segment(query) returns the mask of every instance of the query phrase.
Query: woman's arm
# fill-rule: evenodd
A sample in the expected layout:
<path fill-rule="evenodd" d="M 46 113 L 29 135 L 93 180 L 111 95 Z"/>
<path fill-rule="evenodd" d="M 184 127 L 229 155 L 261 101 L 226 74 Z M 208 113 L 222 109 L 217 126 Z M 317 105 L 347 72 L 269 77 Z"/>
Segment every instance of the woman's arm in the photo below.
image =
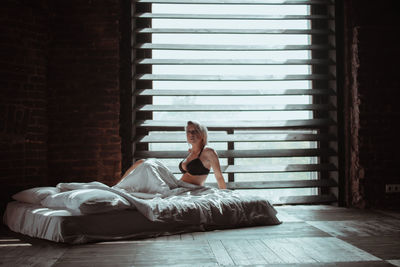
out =
<path fill-rule="evenodd" d="M 218 187 L 221 189 L 226 189 L 226 184 L 222 174 L 218 156 L 215 150 L 214 149 L 210 149 L 210 156 L 211 166 L 214 172 L 214 174 L 218 184 Z"/>

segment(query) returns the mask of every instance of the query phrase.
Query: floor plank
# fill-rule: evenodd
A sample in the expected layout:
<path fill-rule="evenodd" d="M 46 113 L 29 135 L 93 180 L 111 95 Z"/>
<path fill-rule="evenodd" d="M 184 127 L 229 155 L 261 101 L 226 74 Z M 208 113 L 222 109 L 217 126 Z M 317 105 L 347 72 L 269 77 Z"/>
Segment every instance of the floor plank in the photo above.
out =
<path fill-rule="evenodd" d="M 341 240 L 333 237 L 315 237 L 313 238 L 297 238 L 275 239 L 263 239 L 263 242 L 273 251 L 286 263 L 294 263 L 337 262 L 370 261 L 377 261 L 381 260 L 373 255 Z"/>
<path fill-rule="evenodd" d="M 36 246 L 8 246 L 6 247 L 0 247 L 0 252 L 1 256 L 0 265 L 7 266 L 52 266 L 67 250 L 67 248 L 59 248 Z"/>
<path fill-rule="evenodd" d="M 388 218 L 388 215 L 376 211 L 368 210 L 354 209 L 350 209 L 332 206 L 326 205 L 313 205 L 296 207 L 295 205 L 291 206 L 285 206 L 280 208 L 288 214 L 296 217 L 304 221 L 332 221 L 355 220 L 379 220 L 383 219 Z"/>
<path fill-rule="evenodd" d="M 223 265 L 234 265 L 234 263 L 231 257 L 226 250 L 224 246 L 220 240 L 209 240 L 208 242 L 211 248 L 218 263 L 218 264 Z"/>
<path fill-rule="evenodd" d="M 397 236 L 370 236 L 366 237 L 341 237 L 341 239 L 348 243 L 353 245 L 367 252 L 385 260 L 400 260 L 400 238 Z"/>
<path fill-rule="evenodd" d="M 307 223 L 333 236 L 343 237 L 350 236 L 396 236 L 400 237 L 400 220 L 397 220 L 385 218 L 380 220 L 363 220 L 331 221 L 308 221 Z"/>
<path fill-rule="evenodd" d="M 280 240 L 280 243 L 301 263 L 314 263 L 318 261 L 313 257 L 308 254 L 304 249 L 302 243 L 304 242 L 300 242 L 300 244 L 296 242 L 298 240 L 303 241 L 303 239 L 301 238 L 285 238 Z"/>
<path fill-rule="evenodd" d="M 372 210 L 374 211 L 388 216 L 393 217 L 397 219 L 400 219 L 400 211 L 388 210 Z"/>
<path fill-rule="evenodd" d="M 373 262 L 369 261 L 364 262 L 344 262 L 336 263 L 338 262 L 332 263 L 313 263 L 293 264 L 270 264 L 266 266 L 271 267 L 339 267 L 337 266 L 344 267 L 391 267 L 395 266 L 389 263 L 390 262 L 381 261 L 377 261 Z"/>
<path fill-rule="evenodd" d="M 132 254 L 136 245 L 135 243 L 123 243 L 103 242 L 105 243 L 72 246 L 71 245 L 66 253 L 56 262 L 55 266 L 66 266 L 70 265 L 78 266 L 91 265 L 95 265 L 106 266 L 107 264 L 112 265 L 115 263 L 121 266 L 126 265 L 133 264 L 134 254 Z"/>
<path fill-rule="evenodd" d="M 248 240 L 249 243 L 251 247 L 257 251 L 265 260 L 268 264 L 275 263 L 284 263 L 284 261 L 272 250 L 263 242 L 260 240 Z"/>
<path fill-rule="evenodd" d="M 277 216 L 280 221 L 289 222 L 302 222 L 303 220 L 299 218 L 292 214 L 287 213 L 284 209 L 280 210 L 278 206 L 277 208 L 278 212 Z"/>
<path fill-rule="evenodd" d="M 155 243 L 156 242 L 159 241 L 157 242 L 164 241 L 177 241 L 181 240 L 181 236 L 178 234 L 174 235 L 169 235 L 161 236 L 154 238 Z"/>
<path fill-rule="evenodd" d="M 159 242 L 138 244 L 135 248 L 135 253 L 134 266 L 156 266 L 179 265 L 193 265 L 194 262 L 199 266 L 215 266 L 218 264 L 210 247 L 207 241 L 168 241 L 166 242 Z"/>
<path fill-rule="evenodd" d="M 194 238 L 192 234 L 193 233 L 184 233 L 186 234 L 181 234 L 180 237 L 182 241 L 190 241 L 194 240 Z"/>
<path fill-rule="evenodd" d="M 364 261 L 371 261 L 380 260 L 380 259 L 358 248 L 339 239 L 335 238 L 325 239 L 317 240 L 317 245 L 326 249 L 331 258 L 330 258 L 329 262 L 341 262 Z"/>
<path fill-rule="evenodd" d="M 287 222 L 279 225 L 267 226 L 251 227 L 235 229 L 230 229 L 219 231 L 203 232 L 197 233 L 193 233 L 194 240 L 225 239 L 249 239 L 272 238 L 280 238 L 298 236 L 298 237 L 309 236 L 309 237 L 314 236 L 322 237 L 330 235 L 320 230 L 319 229 L 304 222 Z"/>
<path fill-rule="evenodd" d="M 265 259 L 255 250 L 251 249 L 251 248 L 247 240 L 242 240 L 236 239 L 238 240 L 222 240 L 222 243 L 225 248 L 232 259 L 236 265 L 254 265 L 265 264 L 267 263 Z"/>
<path fill-rule="evenodd" d="M 301 263 L 290 251 L 280 240 L 274 239 L 263 239 L 264 244 L 277 255 L 278 255 L 279 259 L 285 263 Z"/>
<path fill-rule="evenodd" d="M 386 262 L 393 264 L 395 266 L 396 266 L 400 267 L 400 259 L 398 260 L 389 260 Z"/>
<path fill-rule="evenodd" d="M 324 251 L 321 251 L 321 248 L 317 246 L 314 238 L 293 238 L 292 241 L 294 244 L 302 248 L 304 252 L 304 254 L 308 255 L 309 257 L 313 259 L 317 262 L 327 262 Z"/>
<path fill-rule="evenodd" d="M 68 250 L 68 246 L 38 239 L 36 239 L 14 233 L 8 230 L 3 226 L 1 226 L 0 235 L 0 266 L 51 266 Z"/>

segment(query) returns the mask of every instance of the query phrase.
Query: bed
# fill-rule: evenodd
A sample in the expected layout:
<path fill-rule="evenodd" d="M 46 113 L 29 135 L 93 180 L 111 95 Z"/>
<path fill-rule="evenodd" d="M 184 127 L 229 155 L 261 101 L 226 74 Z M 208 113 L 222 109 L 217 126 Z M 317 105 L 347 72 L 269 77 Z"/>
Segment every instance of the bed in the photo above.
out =
<path fill-rule="evenodd" d="M 131 239 L 145 238 L 189 232 L 264 225 L 275 225 L 281 223 L 276 216 L 277 212 L 267 200 L 254 196 L 242 195 L 235 191 L 188 184 L 178 180 L 160 163 L 156 161 L 146 161 L 133 175 L 129 176 L 117 185 L 110 187 L 99 182 L 83 183 L 60 183 L 54 187 L 38 187 L 25 190 L 13 195 L 14 200 L 7 205 L 3 219 L 4 223 L 13 231 L 33 237 L 73 244 L 110 240 Z"/>

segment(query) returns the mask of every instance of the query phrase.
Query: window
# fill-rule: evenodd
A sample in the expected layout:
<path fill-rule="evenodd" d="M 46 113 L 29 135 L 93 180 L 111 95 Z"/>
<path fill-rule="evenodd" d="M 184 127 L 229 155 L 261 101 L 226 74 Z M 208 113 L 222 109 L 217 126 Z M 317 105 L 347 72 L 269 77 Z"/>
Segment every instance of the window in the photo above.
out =
<path fill-rule="evenodd" d="M 188 153 L 183 130 L 186 120 L 199 120 L 210 129 L 210 145 L 218 151 L 228 187 L 253 194 L 260 194 L 278 203 L 331 202 L 336 200 L 330 193 L 336 186 L 337 172 L 335 80 L 334 25 L 333 3 L 329 1 L 241 0 L 139 0 L 134 3 L 134 93 L 136 98 L 134 110 L 135 116 L 135 158 L 156 157 L 165 162 L 173 172 L 179 173 L 177 165 Z M 214 178 L 211 174 L 207 181 L 212 183 Z"/>

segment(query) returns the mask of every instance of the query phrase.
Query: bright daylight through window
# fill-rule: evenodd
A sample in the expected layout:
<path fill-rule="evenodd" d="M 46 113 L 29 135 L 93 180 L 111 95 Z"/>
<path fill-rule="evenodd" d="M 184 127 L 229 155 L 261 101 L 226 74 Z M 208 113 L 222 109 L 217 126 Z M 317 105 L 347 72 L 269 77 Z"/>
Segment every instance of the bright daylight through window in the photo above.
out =
<path fill-rule="evenodd" d="M 335 165 L 325 159 L 335 155 L 328 143 L 336 138 L 331 130 L 335 122 L 335 103 L 331 101 L 335 90 L 331 70 L 334 61 L 329 45 L 332 41 L 330 25 L 333 16 L 329 10 L 329 1 L 228 1 L 162 1 L 140 0 L 136 4 L 136 51 L 150 51 L 150 53 L 137 52 L 136 66 L 152 66 L 141 73 L 136 73 L 138 95 L 151 97 L 151 102 L 147 104 L 137 103 L 136 113 L 146 112 L 152 115 L 141 122 L 151 121 L 144 132 L 147 137 L 138 140 L 147 144 L 141 148 L 155 154 L 141 154 L 139 145 L 136 152 L 137 156 L 156 156 L 178 174 L 177 165 L 181 159 L 180 154 L 172 153 L 170 157 L 157 153 L 166 151 L 187 153 L 188 149 L 183 131 L 173 126 L 189 120 L 198 120 L 210 128 L 210 145 L 218 151 L 226 180 L 232 183 L 233 187 L 250 193 L 263 195 L 277 203 L 285 197 L 315 195 L 322 194 L 318 185 L 309 187 L 310 181 L 321 180 L 321 173 L 336 172 Z M 311 3 L 315 3 L 321 12 L 313 12 Z M 214 175 L 209 175 L 207 182 L 215 182 Z M 146 9 L 140 9 L 140 5 L 148 5 Z M 324 25 L 315 29 L 313 25 Z M 320 145 L 323 140 L 327 145 Z"/>

